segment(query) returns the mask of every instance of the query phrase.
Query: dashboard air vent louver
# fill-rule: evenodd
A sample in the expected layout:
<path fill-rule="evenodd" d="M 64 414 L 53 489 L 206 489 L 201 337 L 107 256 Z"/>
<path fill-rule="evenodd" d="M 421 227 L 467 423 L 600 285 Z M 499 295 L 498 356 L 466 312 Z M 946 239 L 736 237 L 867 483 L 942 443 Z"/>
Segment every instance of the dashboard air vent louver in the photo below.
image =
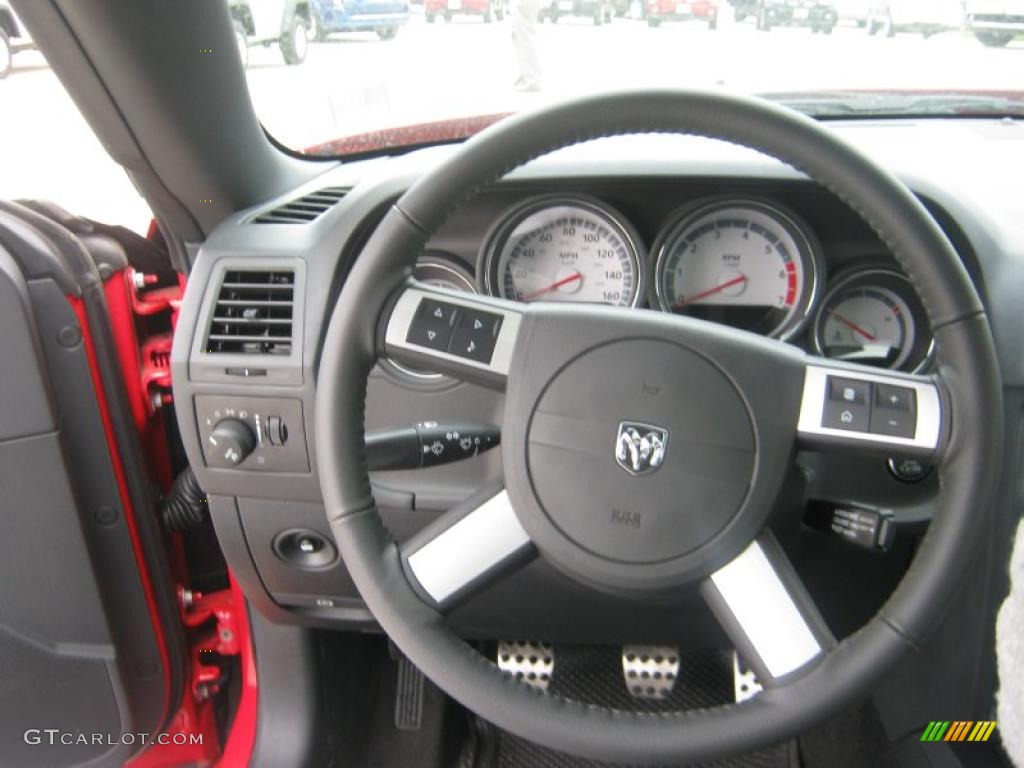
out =
<path fill-rule="evenodd" d="M 206 344 L 206 352 L 221 353 L 287 355 L 291 353 L 292 341 L 295 274 L 292 270 L 259 271 L 251 270 L 229 270 L 225 272 L 214 309 Z"/>
<path fill-rule="evenodd" d="M 335 205 L 348 193 L 349 189 L 342 187 L 328 187 L 294 200 L 260 215 L 254 219 L 254 223 L 303 224 L 311 222 Z"/>

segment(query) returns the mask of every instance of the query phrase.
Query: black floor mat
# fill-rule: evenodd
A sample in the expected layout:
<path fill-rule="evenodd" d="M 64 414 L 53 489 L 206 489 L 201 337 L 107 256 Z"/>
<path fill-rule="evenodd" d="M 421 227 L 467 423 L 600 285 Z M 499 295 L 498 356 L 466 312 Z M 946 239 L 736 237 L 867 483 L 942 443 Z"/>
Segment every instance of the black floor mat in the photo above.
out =
<path fill-rule="evenodd" d="M 629 694 L 623 681 L 620 648 L 589 646 L 583 647 L 557 646 L 556 661 L 549 692 L 574 700 L 621 710 L 651 712 L 684 710 L 724 704 L 733 700 L 732 662 L 729 653 L 714 650 L 685 652 L 681 655 L 679 679 L 670 696 L 663 699 L 636 699 Z M 611 768 L 614 764 L 579 758 L 542 747 L 517 737 L 475 717 L 472 730 L 464 747 L 460 768 Z M 788 742 L 729 760 L 698 764 L 703 768 L 793 768 L 799 764 L 795 742 Z M 698 768 L 696 763 L 685 768 Z"/>

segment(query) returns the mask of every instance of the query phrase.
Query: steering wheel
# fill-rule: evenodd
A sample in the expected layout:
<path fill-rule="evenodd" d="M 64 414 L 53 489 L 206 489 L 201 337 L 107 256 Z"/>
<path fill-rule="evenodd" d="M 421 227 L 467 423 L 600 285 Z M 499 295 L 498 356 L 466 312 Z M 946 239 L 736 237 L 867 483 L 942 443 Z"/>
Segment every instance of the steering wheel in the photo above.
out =
<path fill-rule="evenodd" d="M 472 711 L 527 740 L 593 759 L 653 764 L 722 758 L 790 738 L 856 699 L 935 627 L 966 568 L 982 530 L 1001 450 L 1001 390 L 992 339 L 981 301 L 954 249 L 922 205 L 902 183 L 809 118 L 761 100 L 694 91 L 663 90 L 595 96 L 508 118 L 465 142 L 449 159 L 417 181 L 388 211 L 349 274 L 332 314 L 317 375 L 316 453 L 327 512 L 341 555 L 370 611 L 401 650 L 437 685 Z M 747 146 L 791 165 L 841 198 L 867 222 L 896 257 L 924 302 L 937 344 L 936 374 L 906 375 L 809 356 L 790 345 L 708 322 L 659 313 L 598 306 L 516 303 L 432 288 L 411 279 L 413 261 L 449 214 L 475 192 L 542 154 L 590 139 L 632 133 L 688 133 Z M 444 613 L 537 555 L 588 587 L 643 600 L 696 584 L 765 690 L 744 703 L 676 713 L 646 714 L 613 710 L 558 698 L 509 677 L 450 631 Z M 909 570 L 881 610 L 857 632 L 837 643 L 770 531 L 776 497 L 797 449 L 919 456 L 937 465 L 941 484 L 936 513 Z M 383 355 L 505 392 L 502 445 L 504 485 L 481 493 L 400 546 L 391 538 L 376 511 L 365 462 L 364 413 L 367 375 Z M 898 396 L 904 410 L 891 427 L 836 420 L 839 398 L 868 408 L 880 396 Z"/>

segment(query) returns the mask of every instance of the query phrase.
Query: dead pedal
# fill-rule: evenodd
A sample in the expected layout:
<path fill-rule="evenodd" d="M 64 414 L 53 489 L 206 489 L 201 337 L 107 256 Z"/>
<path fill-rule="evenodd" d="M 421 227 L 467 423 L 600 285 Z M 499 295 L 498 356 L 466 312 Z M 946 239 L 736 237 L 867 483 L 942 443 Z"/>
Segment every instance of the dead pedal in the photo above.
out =
<path fill-rule="evenodd" d="M 678 678 L 680 667 L 680 658 L 678 649 L 671 646 L 625 645 L 622 650 L 622 668 L 624 681 L 628 692 L 636 699 L 664 699 L 670 696 Z"/>
<path fill-rule="evenodd" d="M 553 646 L 547 643 L 532 642 L 500 641 L 497 648 L 496 663 L 501 671 L 541 691 L 546 690 L 550 683 L 555 663 Z"/>
<path fill-rule="evenodd" d="M 423 711 L 424 687 L 424 675 L 405 655 L 399 652 L 396 657 L 397 669 L 397 678 L 394 717 L 395 729 L 407 731 L 420 730 Z"/>
<path fill-rule="evenodd" d="M 754 673 L 740 657 L 737 652 L 733 651 L 732 656 L 735 697 L 735 701 L 739 703 L 752 698 L 764 689 L 758 681 Z"/>

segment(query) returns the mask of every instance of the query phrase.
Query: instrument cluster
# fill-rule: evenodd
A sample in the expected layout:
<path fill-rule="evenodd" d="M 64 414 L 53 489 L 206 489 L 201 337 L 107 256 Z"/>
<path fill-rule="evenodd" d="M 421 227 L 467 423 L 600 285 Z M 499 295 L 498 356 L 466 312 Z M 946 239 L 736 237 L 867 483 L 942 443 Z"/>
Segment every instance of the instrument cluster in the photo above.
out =
<path fill-rule="evenodd" d="M 668 215 L 648 252 L 635 226 L 615 208 L 591 196 L 573 194 L 534 196 L 505 210 L 483 238 L 474 274 L 442 253 L 425 252 L 416 273 L 420 280 L 445 287 L 477 291 L 520 302 L 577 302 L 649 308 L 698 318 L 785 340 L 807 339 L 804 345 L 818 355 L 904 371 L 921 371 L 931 362 L 934 345 L 923 306 L 906 277 L 890 267 L 857 265 L 827 281 L 822 248 L 814 232 L 796 213 L 776 203 L 752 197 L 714 197 L 691 202 Z"/>

